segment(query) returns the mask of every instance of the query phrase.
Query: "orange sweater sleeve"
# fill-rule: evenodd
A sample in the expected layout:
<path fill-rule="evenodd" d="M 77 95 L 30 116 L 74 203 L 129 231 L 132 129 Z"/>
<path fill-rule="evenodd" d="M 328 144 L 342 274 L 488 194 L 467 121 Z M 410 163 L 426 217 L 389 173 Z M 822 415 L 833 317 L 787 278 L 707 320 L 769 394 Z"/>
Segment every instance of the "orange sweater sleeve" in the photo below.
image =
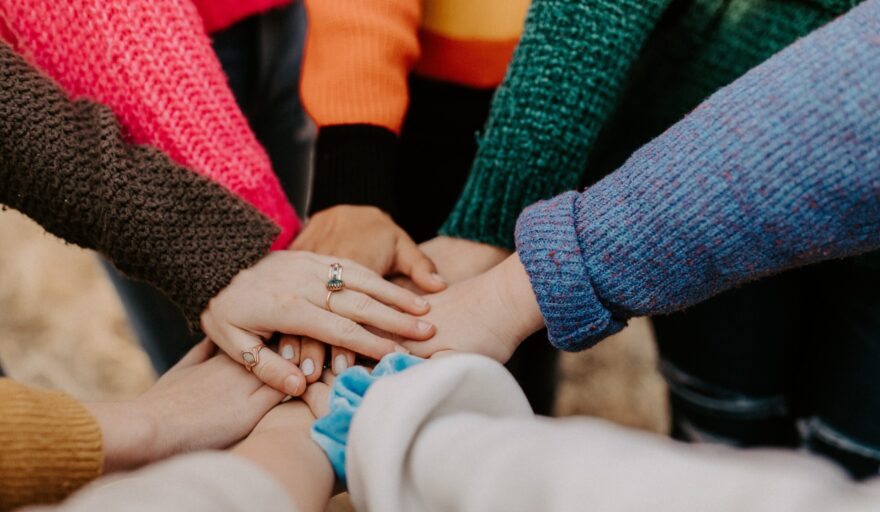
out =
<path fill-rule="evenodd" d="M 99 475 L 103 464 L 102 436 L 99 425 L 82 404 L 62 392 L 36 390 L 7 379 L 0 379 L 0 511 L 7 511 L 24 505 L 59 501 Z"/>
<path fill-rule="evenodd" d="M 421 15 L 421 0 L 306 0 L 309 26 L 304 57 L 300 96 L 307 111 L 319 127 L 331 125 L 362 124 L 379 126 L 399 134 L 408 103 L 407 77 L 419 54 L 418 31 Z"/>

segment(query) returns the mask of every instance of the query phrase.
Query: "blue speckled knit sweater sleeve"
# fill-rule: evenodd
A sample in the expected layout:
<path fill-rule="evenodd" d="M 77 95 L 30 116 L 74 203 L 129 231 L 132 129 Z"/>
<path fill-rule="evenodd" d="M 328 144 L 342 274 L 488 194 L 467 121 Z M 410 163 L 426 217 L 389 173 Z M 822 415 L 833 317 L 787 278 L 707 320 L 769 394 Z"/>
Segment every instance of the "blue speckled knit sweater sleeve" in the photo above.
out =
<path fill-rule="evenodd" d="M 880 247 L 880 0 L 869 0 L 843 17 L 798 42 L 711 97 L 686 118 L 634 154 L 623 167 L 583 193 L 570 192 L 528 208 L 519 218 L 516 236 L 519 255 L 528 272 L 554 345 L 565 350 L 580 350 L 621 329 L 631 316 L 670 312 L 691 305 L 738 284 L 799 265 L 856 254 Z"/>

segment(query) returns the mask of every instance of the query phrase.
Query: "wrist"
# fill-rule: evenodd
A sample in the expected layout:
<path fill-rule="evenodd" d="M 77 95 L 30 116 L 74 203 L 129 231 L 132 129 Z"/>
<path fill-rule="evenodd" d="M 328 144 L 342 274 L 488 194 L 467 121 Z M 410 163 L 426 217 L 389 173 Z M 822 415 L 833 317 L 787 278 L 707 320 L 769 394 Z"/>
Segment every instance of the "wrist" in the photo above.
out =
<path fill-rule="evenodd" d="M 146 413 L 143 407 L 135 401 L 128 402 L 100 402 L 86 403 L 85 406 L 97 421 L 101 429 L 104 455 L 103 473 L 134 469 L 158 459 L 156 455 L 157 424 L 154 417 Z"/>
<path fill-rule="evenodd" d="M 544 321 L 538 302 L 533 290 L 527 273 L 519 258 L 518 253 L 513 253 L 489 272 L 495 274 L 492 280 L 497 288 L 497 292 L 502 301 L 504 306 L 501 310 L 506 312 L 506 320 L 512 331 L 511 335 L 520 342 L 543 327 Z"/>
<path fill-rule="evenodd" d="M 254 433 L 232 449 L 232 453 L 248 460 L 262 468 L 272 475 L 285 490 L 298 511 L 323 511 L 332 492 L 335 479 L 331 465 L 321 448 L 310 439 L 310 425 L 297 425 L 283 428 L 276 428 Z M 291 461 L 295 461 L 295 465 L 291 465 Z"/>

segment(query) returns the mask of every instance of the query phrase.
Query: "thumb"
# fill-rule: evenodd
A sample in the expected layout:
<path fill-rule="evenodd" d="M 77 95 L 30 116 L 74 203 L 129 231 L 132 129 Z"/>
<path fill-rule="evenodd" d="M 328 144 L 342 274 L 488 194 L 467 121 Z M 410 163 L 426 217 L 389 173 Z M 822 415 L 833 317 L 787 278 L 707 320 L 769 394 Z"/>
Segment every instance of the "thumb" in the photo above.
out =
<path fill-rule="evenodd" d="M 408 276 L 418 287 L 427 292 L 434 293 L 444 290 L 447 286 L 446 282 L 437 273 L 435 265 L 418 247 L 409 236 L 405 235 L 398 241 L 394 270 L 398 273 Z"/>

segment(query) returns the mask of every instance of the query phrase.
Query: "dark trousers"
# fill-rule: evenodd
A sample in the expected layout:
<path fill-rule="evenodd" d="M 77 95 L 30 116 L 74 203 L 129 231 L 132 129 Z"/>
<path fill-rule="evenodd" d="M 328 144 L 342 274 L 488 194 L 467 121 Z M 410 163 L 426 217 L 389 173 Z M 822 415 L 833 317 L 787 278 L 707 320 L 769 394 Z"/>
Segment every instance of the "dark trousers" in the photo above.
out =
<path fill-rule="evenodd" d="M 249 18 L 213 36 L 213 46 L 227 75 L 231 89 L 256 136 L 267 152 L 286 193 L 301 214 L 305 211 L 309 185 L 309 166 L 314 130 L 301 105 L 298 93 L 299 75 L 307 20 L 302 4 L 298 3 Z M 190 333 L 183 317 L 174 305 L 157 290 L 146 284 L 128 280 L 107 265 L 111 279 L 119 294 L 135 334 L 149 356 L 156 371 L 161 374 L 180 359 L 203 335 Z"/>
<path fill-rule="evenodd" d="M 410 80 L 410 104 L 401 134 L 400 157 L 394 184 L 398 210 L 395 220 L 417 243 L 433 238 L 451 211 L 463 188 L 477 150 L 476 135 L 482 128 L 488 116 L 493 90 L 476 90 L 412 76 Z M 527 339 L 509 361 L 508 367 L 520 384 L 537 414 L 552 415 L 556 387 L 558 351 L 547 340 L 546 330 Z"/>
<path fill-rule="evenodd" d="M 669 385 L 673 416 L 673 435 L 679 439 L 717 441 L 738 446 L 770 446 L 801 447 L 836 460 L 858 479 L 877 474 L 880 469 L 880 285 L 880 271 L 866 259 L 850 259 L 822 264 L 770 278 L 730 291 L 679 314 L 653 319 L 663 362 L 661 367 Z"/>

